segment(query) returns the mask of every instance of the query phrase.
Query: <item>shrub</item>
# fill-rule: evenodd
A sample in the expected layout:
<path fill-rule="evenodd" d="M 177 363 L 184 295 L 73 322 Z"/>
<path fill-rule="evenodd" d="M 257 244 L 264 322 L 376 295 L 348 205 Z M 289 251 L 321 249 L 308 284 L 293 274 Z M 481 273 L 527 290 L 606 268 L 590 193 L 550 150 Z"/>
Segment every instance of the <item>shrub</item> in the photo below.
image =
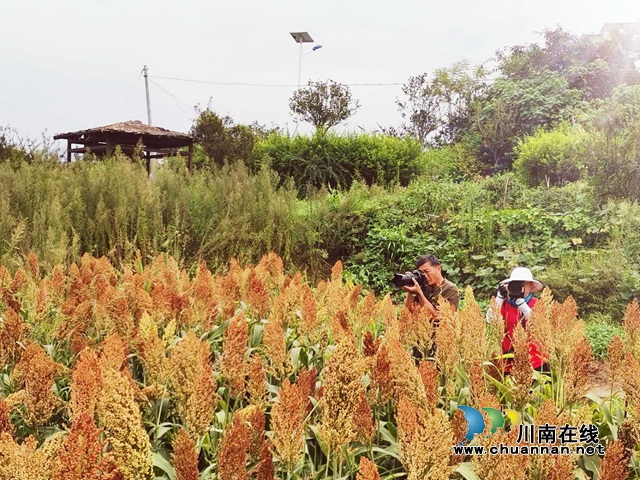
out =
<path fill-rule="evenodd" d="M 497 282 L 506 277 L 514 266 L 525 265 L 548 277 L 548 283 L 562 299 L 571 293 L 579 302 L 581 313 L 602 312 L 617 318 L 624 303 L 640 292 L 640 238 L 639 207 L 626 201 L 599 205 L 584 181 L 560 187 L 530 189 L 511 174 L 471 182 L 423 178 L 407 186 L 390 189 L 355 181 L 348 190 L 319 190 L 302 201 L 296 188 L 265 166 L 254 174 L 241 163 L 186 174 L 183 160 L 173 159 L 149 181 L 143 166 L 118 157 L 105 161 L 81 161 L 68 165 L 39 162 L 14 167 L 0 162 L 0 256 L 4 262 L 34 250 L 47 265 L 75 261 L 83 250 L 118 262 L 139 256 L 144 260 L 164 251 L 190 265 L 204 258 L 211 269 L 219 270 L 233 257 L 243 262 L 254 262 L 271 249 L 313 279 L 326 277 L 335 261 L 341 260 L 355 281 L 379 293 L 389 292 L 392 273 L 410 268 L 417 256 L 428 252 L 440 257 L 446 276 L 459 285 L 471 284 L 483 300 L 495 293 Z"/>
<path fill-rule="evenodd" d="M 565 255 L 558 264 L 549 266 L 545 271 L 540 274 L 540 280 L 550 287 L 556 297 L 562 300 L 571 294 L 576 301 L 581 315 L 585 315 L 597 313 L 610 316 L 615 319 L 622 318 L 625 306 L 630 298 L 640 294 L 639 283 L 633 282 L 635 266 L 629 263 L 622 249 L 610 244 L 607 249 L 597 250 L 583 250 L 570 254 Z"/>
<path fill-rule="evenodd" d="M 629 131 L 595 132 L 586 144 L 585 157 L 588 172 L 594 185 L 596 194 L 603 200 L 612 199 L 623 199 L 640 200 L 640 119 Z"/>
<path fill-rule="evenodd" d="M 525 137 L 519 141 L 515 149 L 517 157 L 513 167 L 519 175 L 531 186 L 545 185 L 561 185 L 567 182 L 573 182 L 579 179 L 584 168 L 583 158 L 584 150 L 584 143 L 588 135 L 581 127 L 571 127 L 565 124 L 552 130 L 537 129 L 533 135 Z"/>
<path fill-rule="evenodd" d="M 614 324 L 609 316 L 603 315 L 595 315 L 586 323 L 585 335 L 591 346 L 593 354 L 596 358 L 603 359 L 607 357 L 607 349 L 614 336 L 624 337 L 624 332 L 621 326 Z"/>
<path fill-rule="evenodd" d="M 596 193 L 603 199 L 618 198 L 640 199 L 640 85 L 615 87 L 612 96 L 604 101 L 599 109 L 595 111 L 592 118 L 593 132 L 590 136 L 586 146 L 586 163 L 588 170 L 596 189 Z"/>
<path fill-rule="evenodd" d="M 368 226 L 357 253 L 348 263 L 350 269 L 357 274 L 358 281 L 364 281 L 379 292 L 389 288 L 389 279 L 394 271 L 411 266 L 416 256 L 429 252 L 438 256 L 449 279 L 459 284 L 472 284 L 477 292 L 487 297 L 494 294 L 498 281 L 506 277 L 512 267 L 525 264 L 536 271 L 557 263 L 559 259 L 578 246 L 592 248 L 607 238 L 600 230 L 605 224 L 604 217 L 596 217 L 587 204 L 590 197 L 573 186 L 552 191 L 552 198 L 546 200 L 552 205 L 545 208 L 528 202 L 543 199 L 532 196 L 529 188 L 514 184 L 505 202 L 503 196 L 504 186 L 497 186 L 494 178 L 481 182 L 423 181 L 382 197 L 361 210 Z M 572 198 L 581 198 L 581 203 L 571 204 Z M 562 202 L 563 194 L 568 201 Z"/>
<path fill-rule="evenodd" d="M 443 178 L 451 178 L 456 170 L 456 167 L 454 162 L 452 148 L 448 146 L 440 148 L 432 148 L 424 152 L 420 160 L 421 168 L 424 172 L 425 177 L 434 179 Z"/>
<path fill-rule="evenodd" d="M 0 162 L 7 162 L 15 168 L 19 168 L 22 163 L 47 162 L 54 162 L 59 161 L 58 154 L 53 144 L 53 140 L 44 131 L 41 140 L 28 137 L 21 136 L 16 129 L 6 126 L 0 126 Z"/>
<path fill-rule="evenodd" d="M 324 185 L 333 188 L 348 188 L 355 180 L 361 180 L 369 185 L 376 184 L 383 186 L 406 185 L 419 173 L 422 148 L 418 141 L 375 134 L 354 134 L 342 136 L 320 131 L 310 137 L 302 136 L 290 137 L 278 134 L 274 134 L 256 144 L 249 163 L 255 169 L 268 163 L 283 179 L 291 177 L 299 189 L 306 189 L 310 186 L 318 188 Z"/>
<path fill-rule="evenodd" d="M 620 132 L 629 131 L 640 119 L 640 85 L 625 85 L 614 88 L 612 95 L 603 102 L 601 107 L 593 113 L 593 120 L 598 129 L 606 133 Z"/>
<path fill-rule="evenodd" d="M 471 143 L 461 142 L 456 144 L 439 148 L 432 148 L 423 153 L 420 159 L 421 171 L 424 172 L 424 176 L 433 179 L 438 179 L 461 180 L 475 178 L 482 172 L 483 168 L 476 158 L 476 151 Z"/>

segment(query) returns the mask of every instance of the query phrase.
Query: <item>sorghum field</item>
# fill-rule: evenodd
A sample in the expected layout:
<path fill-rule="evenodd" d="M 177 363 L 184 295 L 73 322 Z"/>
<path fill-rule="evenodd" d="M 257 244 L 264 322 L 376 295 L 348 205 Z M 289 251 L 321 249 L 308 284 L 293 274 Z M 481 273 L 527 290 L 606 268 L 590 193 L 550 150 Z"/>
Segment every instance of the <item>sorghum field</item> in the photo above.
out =
<path fill-rule="evenodd" d="M 243 266 L 232 260 L 225 274 L 213 276 L 202 262 L 191 275 L 169 256 L 161 255 L 148 265 L 138 262 L 119 266 L 85 255 L 80 263 L 44 271 L 34 254 L 0 269 L 0 366 L 0 479 L 40 480 L 245 479 L 383 478 L 434 479 L 619 479 L 640 474 L 637 451 L 640 439 L 640 314 L 637 301 L 629 305 L 624 321 L 624 339 L 616 337 L 609 347 L 607 365 L 611 394 L 603 398 L 588 393 L 592 354 L 572 297 L 558 304 L 545 289 L 529 323 L 528 335 L 542 344 L 550 359 L 551 373 L 534 373 L 529 365 L 527 331 L 517 329 L 513 372 L 504 378 L 493 368 L 504 328 L 498 320 L 488 324 L 469 287 L 464 294 L 463 306 L 457 314 L 444 314 L 434 333 L 424 313 L 400 311 L 388 295 L 380 299 L 343 279 L 341 262 L 335 264 L 330 278 L 310 286 L 300 273 L 287 277 L 282 260 L 274 254 L 264 256 L 257 266 Z M 466 457 L 453 455 L 451 447 L 465 438 L 468 425 L 458 405 L 515 410 L 525 423 L 563 425 L 597 424 L 606 453 L 603 457 L 534 455 Z M 516 444 L 517 429 L 508 424 L 493 435 L 477 435 L 473 444 Z M 437 354 L 416 366 L 410 353 L 412 345 L 428 352 L 435 337 Z"/>

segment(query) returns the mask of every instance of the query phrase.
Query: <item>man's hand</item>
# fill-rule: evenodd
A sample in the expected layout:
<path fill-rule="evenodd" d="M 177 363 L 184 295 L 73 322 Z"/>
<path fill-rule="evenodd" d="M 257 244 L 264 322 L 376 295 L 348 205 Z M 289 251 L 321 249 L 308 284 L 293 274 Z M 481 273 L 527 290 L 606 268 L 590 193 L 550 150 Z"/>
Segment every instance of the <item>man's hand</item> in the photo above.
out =
<path fill-rule="evenodd" d="M 505 283 L 500 283 L 499 286 L 498 293 L 501 298 L 507 298 L 508 296 L 508 291 L 507 287 Z"/>
<path fill-rule="evenodd" d="M 413 279 L 413 286 L 403 286 L 402 288 L 406 291 L 413 294 L 419 294 L 421 291 L 420 287 L 414 277 Z"/>

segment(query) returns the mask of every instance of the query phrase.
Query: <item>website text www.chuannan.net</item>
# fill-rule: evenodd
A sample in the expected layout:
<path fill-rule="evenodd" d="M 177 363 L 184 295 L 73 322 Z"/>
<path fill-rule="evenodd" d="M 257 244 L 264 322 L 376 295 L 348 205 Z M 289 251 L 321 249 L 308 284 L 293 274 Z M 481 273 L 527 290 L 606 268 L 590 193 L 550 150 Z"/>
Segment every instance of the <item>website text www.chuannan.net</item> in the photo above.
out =
<path fill-rule="evenodd" d="M 482 446 L 457 445 L 452 447 L 455 455 L 486 455 L 487 453 L 491 455 L 537 455 L 541 454 L 556 455 L 592 455 L 596 454 L 604 456 L 605 450 L 602 444 L 595 445 L 570 447 L 566 446 L 542 446 L 534 445 L 528 446 L 526 445 L 522 446 L 506 445 L 501 443 L 487 448 Z"/>

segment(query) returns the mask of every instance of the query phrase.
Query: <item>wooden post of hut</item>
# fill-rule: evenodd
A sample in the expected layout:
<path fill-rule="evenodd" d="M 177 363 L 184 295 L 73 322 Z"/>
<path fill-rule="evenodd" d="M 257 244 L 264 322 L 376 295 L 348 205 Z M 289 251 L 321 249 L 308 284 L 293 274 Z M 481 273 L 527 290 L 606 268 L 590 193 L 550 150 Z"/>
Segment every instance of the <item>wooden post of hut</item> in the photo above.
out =
<path fill-rule="evenodd" d="M 147 170 L 150 174 L 150 160 L 175 155 L 186 156 L 188 160 L 188 171 L 192 173 L 194 139 L 191 135 L 166 129 L 159 127 L 146 125 L 139 121 L 128 121 L 110 125 L 72 132 L 64 133 L 54 136 L 54 140 L 67 139 L 67 162 L 71 162 L 72 153 L 85 153 L 89 150 L 99 157 L 109 157 L 117 145 L 126 156 L 132 156 L 139 141 L 142 145 L 142 155 L 146 160 Z"/>

